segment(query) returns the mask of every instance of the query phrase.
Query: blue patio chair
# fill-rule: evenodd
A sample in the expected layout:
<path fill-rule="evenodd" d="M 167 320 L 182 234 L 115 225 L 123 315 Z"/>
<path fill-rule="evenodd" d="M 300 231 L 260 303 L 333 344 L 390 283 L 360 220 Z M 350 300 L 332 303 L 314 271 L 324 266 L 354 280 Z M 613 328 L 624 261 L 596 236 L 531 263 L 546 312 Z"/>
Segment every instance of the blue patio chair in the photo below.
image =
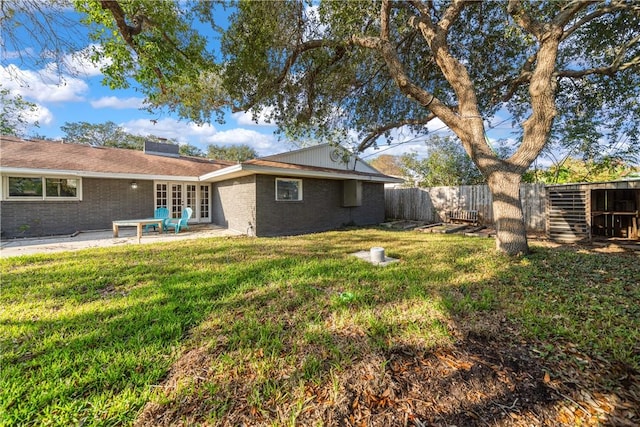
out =
<path fill-rule="evenodd" d="M 182 229 L 188 229 L 188 221 L 192 215 L 192 208 L 185 208 L 182 210 L 182 214 L 181 218 L 170 218 L 165 220 L 164 225 L 165 229 L 174 228 L 176 234 Z"/>
<path fill-rule="evenodd" d="M 169 210 L 169 209 L 165 207 L 161 207 L 154 210 L 154 218 L 157 219 L 168 219 L 170 215 Z M 156 230 L 157 224 L 147 224 L 149 225 L 145 225 L 144 229 L 145 233 L 149 228 L 153 227 L 154 231 Z"/>

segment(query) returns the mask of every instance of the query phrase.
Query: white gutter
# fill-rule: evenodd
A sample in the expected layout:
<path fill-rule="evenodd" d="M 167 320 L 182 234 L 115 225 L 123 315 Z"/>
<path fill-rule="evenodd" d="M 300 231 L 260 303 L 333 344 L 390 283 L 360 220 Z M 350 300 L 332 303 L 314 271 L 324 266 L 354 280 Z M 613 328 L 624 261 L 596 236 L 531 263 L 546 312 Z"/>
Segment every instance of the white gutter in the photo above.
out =
<path fill-rule="evenodd" d="M 224 177 L 223 179 L 227 179 L 227 175 L 235 174 L 243 171 L 243 164 L 237 164 L 232 166 L 231 166 L 212 172 L 203 175 L 199 177 L 199 181 L 209 181 L 214 182 L 222 180 L 222 179 L 214 179 L 220 177 Z"/>
<path fill-rule="evenodd" d="M 337 180 L 349 179 L 373 182 L 392 183 L 401 183 L 405 180 L 389 177 L 382 177 L 360 174 L 342 173 L 285 168 L 245 164 L 238 164 L 199 176 L 187 176 L 157 175 L 126 173 L 117 173 L 86 171 L 5 167 L 0 168 L 0 174 L 14 174 L 39 176 L 43 175 L 74 176 L 88 178 L 102 178 L 170 181 L 201 182 L 215 182 L 255 174 L 277 175 L 299 177 L 332 179 Z"/>
<path fill-rule="evenodd" d="M 276 175 L 315 178 L 321 178 L 339 180 L 349 179 L 373 182 L 392 183 L 401 183 L 405 180 L 395 178 L 358 174 L 329 172 L 327 171 L 319 171 L 284 168 L 245 164 L 239 164 L 204 175 L 200 177 L 200 181 L 210 181 L 215 182 L 233 178 L 235 177 L 248 175 L 253 173 L 257 174 Z"/>
<path fill-rule="evenodd" d="M 37 175 L 66 176 L 74 176 L 86 178 L 100 178 L 123 179 L 150 180 L 183 181 L 187 181 L 192 182 L 200 180 L 198 176 L 184 176 L 162 175 L 137 174 L 129 173 L 117 173 L 101 172 L 87 171 L 65 170 L 43 169 L 29 168 L 1 167 L 0 172 L 2 174 Z"/>

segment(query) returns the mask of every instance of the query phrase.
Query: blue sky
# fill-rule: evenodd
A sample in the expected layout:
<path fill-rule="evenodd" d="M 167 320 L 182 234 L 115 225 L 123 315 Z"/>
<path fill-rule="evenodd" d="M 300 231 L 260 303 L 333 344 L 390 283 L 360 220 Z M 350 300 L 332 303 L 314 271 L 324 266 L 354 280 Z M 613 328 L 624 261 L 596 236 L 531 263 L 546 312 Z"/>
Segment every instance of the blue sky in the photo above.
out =
<path fill-rule="evenodd" d="M 176 115 L 160 112 L 150 113 L 142 108 L 144 99 L 134 86 L 126 90 L 112 90 L 101 84 L 102 76 L 98 66 L 90 62 L 82 50 L 67 55 L 64 59 L 63 74 L 57 73 L 57 64 L 50 62 L 35 66 L 9 49 L 2 52 L 2 61 L 0 65 L 0 80 L 4 88 L 10 89 L 12 94 L 19 94 L 25 99 L 35 103 L 38 107 L 36 112 L 30 116 L 30 121 L 39 123 L 39 128 L 31 127 L 29 133 L 36 133 L 51 138 L 60 138 L 65 134 L 59 129 L 67 122 L 83 122 L 95 123 L 114 122 L 130 133 L 142 135 L 152 135 L 176 140 L 180 143 L 189 143 L 205 151 L 208 144 L 225 145 L 246 144 L 255 149 L 259 155 L 268 155 L 297 148 L 290 143 L 279 141 L 274 127 L 264 122 L 256 123 L 251 120 L 251 114 L 242 113 L 226 114 L 226 124 L 213 123 L 202 126 L 179 119 Z M 399 154 L 414 151 L 421 155 L 427 154 L 423 138 L 401 130 L 395 134 L 395 141 L 403 143 L 389 148 L 382 142 L 379 150 L 370 149 L 360 156 L 369 159 L 379 154 Z M 490 138 L 508 137 L 510 129 L 508 123 L 488 134 Z M 437 133 L 451 134 L 438 119 L 429 124 L 429 130 Z M 35 49 L 27 35 L 19 35 L 21 49 Z M 78 15 L 70 11 L 70 16 L 77 20 Z M 496 122 L 502 119 L 497 117 Z"/>

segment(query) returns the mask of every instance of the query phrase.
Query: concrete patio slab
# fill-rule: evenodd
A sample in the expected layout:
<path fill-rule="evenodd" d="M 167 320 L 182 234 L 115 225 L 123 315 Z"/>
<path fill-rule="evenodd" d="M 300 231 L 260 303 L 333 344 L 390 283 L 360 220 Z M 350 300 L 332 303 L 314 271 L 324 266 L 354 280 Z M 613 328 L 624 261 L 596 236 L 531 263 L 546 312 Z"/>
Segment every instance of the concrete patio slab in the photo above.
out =
<path fill-rule="evenodd" d="M 89 231 L 76 233 L 69 235 L 34 238 L 12 239 L 0 241 L 0 257 L 4 258 L 25 255 L 81 250 L 90 248 L 107 247 L 129 244 L 137 245 L 136 227 L 122 227 L 118 237 L 114 239 L 112 230 Z M 242 234 L 222 227 L 211 225 L 193 224 L 189 226 L 189 230 L 182 230 L 177 234 L 170 232 L 166 233 L 150 232 L 143 234 L 140 244 L 144 244 L 211 237 L 241 235 Z"/>

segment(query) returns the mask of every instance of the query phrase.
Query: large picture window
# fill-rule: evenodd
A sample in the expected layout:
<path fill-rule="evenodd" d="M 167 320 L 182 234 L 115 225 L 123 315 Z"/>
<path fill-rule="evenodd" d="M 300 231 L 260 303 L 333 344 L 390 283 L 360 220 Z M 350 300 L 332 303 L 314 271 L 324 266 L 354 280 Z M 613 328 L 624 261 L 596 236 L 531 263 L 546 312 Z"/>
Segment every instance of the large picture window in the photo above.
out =
<path fill-rule="evenodd" d="M 294 179 L 276 178 L 276 201 L 302 201 L 302 180 L 298 179 Z"/>
<path fill-rule="evenodd" d="M 80 179 L 72 178 L 35 177 L 8 177 L 6 181 L 8 190 L 5 194 L 10 198 L 26 200 L 61 199 L 71 199 L 76 200 L 80 198 Z"/>

